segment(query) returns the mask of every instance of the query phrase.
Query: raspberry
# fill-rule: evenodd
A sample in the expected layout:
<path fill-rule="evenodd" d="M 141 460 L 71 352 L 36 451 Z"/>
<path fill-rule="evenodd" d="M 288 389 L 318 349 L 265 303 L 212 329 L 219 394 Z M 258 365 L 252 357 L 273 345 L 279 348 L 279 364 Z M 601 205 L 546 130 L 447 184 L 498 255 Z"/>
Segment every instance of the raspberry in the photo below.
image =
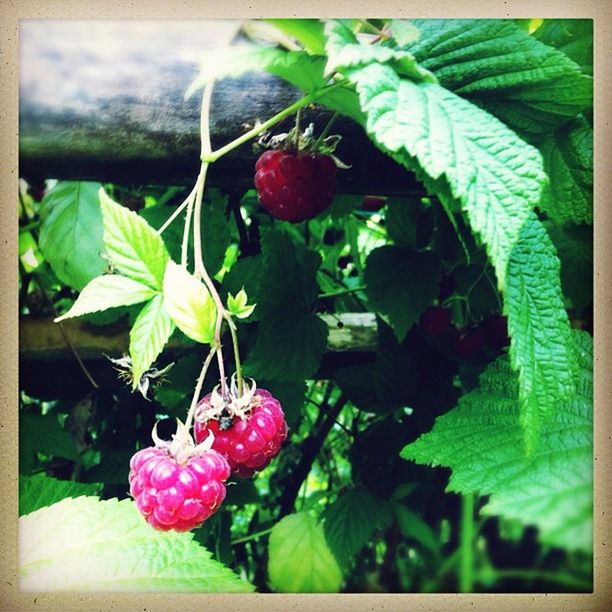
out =
<path fill-rule="evenodd" d="M 423 314 L 421 317 L 419 327 L 424 333 L 430 336 L 438 336 L 447 330 L 451 324 L 451 312 L 446 308 L 434 305 L 429 307 Z"/>
<path fill-rule="evenodd" d="M 462 359 L 473 359 L 478 357 L 481 355 L 484 344 L 484 331 L 478 327 L 461 334 L 456 342 L 455 351 L 457 356 Z"/>
<path fill-rule="evenodd" d="M 237 476 L 249 477 L 266 467 L 279 452 L 281 445 L 287 436 L 287 427 L 280 403 L 266 390 L 257 389 L 249 403 L 250 413 L 244 418 L 234 417 L 229 419 L 229 427 L 223 415 L 220 419 L 212 418 L 205 421 L 203 416 L 210 407 L 212 394 L 208 394 L 198 403 L 194 428 L 196 441 L 203 441 L 212 430 L 214 437 L 213 448 L 225 456 L 232 470 Z"/>
<path fill-rule="evenodd" d="M 496 315 L 486 320 L 483 324 L 484 333 L 486 342 L 489 347 L 495 350 L 500 350 L 509 345 L 511 340 L 508 336 L 508 331 L 507 318 L 502 315 Z"/>
<path fill-rule="evenodd" d="M 323 154 L 292 153 L 280 150 L 270 150 L 263 153 L 256 162 L 256 172 L 254 180 L 261 204 L 276 218 L 295 223 L 315 217 L 330 205 L 336 188 L 336 164 L 331 156 Z"/>
<path fill-rule="evenodd" d="M 149 447 L 139 451 L 131 458 L 129 479 L 131 495 L 135 498 L 137 507 L 150 525 L 159 530 L 188 531 L 200 525 L 218 509 L 226 494 L 224 483 L 230 475 L 230 468 L 225 458 L 215 450 L 208 450 L 197 456 L 192 456 L 183 464 L 179 463 L 166 448 Z"/>

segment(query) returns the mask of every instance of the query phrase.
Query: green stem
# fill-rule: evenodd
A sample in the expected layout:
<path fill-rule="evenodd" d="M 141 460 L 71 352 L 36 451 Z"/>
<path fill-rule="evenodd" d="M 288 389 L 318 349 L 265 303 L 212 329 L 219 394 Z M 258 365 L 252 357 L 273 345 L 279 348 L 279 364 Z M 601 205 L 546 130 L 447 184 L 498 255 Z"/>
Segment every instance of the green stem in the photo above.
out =
<path fill-rule="evenodd" d="M 459 570 L 459 591 L 463 593 L 469 593 L 473 592 L 474 582 L 474 551 L 473 547 L 474 541 L 474 511 L 475 503 L 474 494 L 470 493 L 462 496 L 460 532 L 460 544 L 459 553 L 460 557 Z"/>
<path fill-rule="evenodd" d="M 321 133 L 317 139 L 314 146 L 315 151 L 320 144 L 325 138 L 329 132 L 333 124 L 337 118 L 339 113 L 337 111 L 334 112 Z"/>
<path fill-rule="evenodd" d="M 344 295 L 358 292 L 366 289 L 366 285 L 361 285 L 356 287 L 350 288 L 346 288 L 326 293 L 319 294 L 318 297 L 320 299 L 335 297 Z"/>
<path fill-rule="evenodd" d="M 41 222 L 40 220 L 37 220 L 19 228 L 19 234 L 21 234 L 27 232 L 40 226 Z"/>
<path fill-rule="evenodd" d="M 212 346 L 203 364 L 203 366 L 197 381 L 196 386 L 189 410 L 185 425 L 188 431 L 191 427 L 192 422 L 195 414 L 195 409 L 197 405 L 205 377 L 213 357 L 217 351 L 217 346 Z"/>
<path fill-rule="evenodd" d="M 268 529 L 240 538 L 231 541 L 231 545 L 234 545 L 254 540 L 260 537 L 267 535 L 271 532 L 273 528 L 268 528 Z"/>
<path fill-rule="evenodd" d="M 227 312 L 226 313 L 226 320 L 227 320 L 231 335 L 235 360 L 235 366 L 238 388 L 239 396 L 242 396 L 243 390 L 243 380 L 241 366 L 241 362 L 239 352 L 239 348 L 236 325 L 235 324 Z"/>
<path fill-rule="evenodd" d="M 171 215 L 157 231 L 160 236 L 174 220 L 179 216 L 182 211 L 192 203 L 196 192 L 197 184 L 192 190 L 190 194 L 185 199 L 176 209 Z"/>
<path fill-rule="evenodd" d="M 295 113 L 299 109 L 306 106 L 334 89 L 347 84 L 348 79 L 342 79 L 316 92 L 315 92 L 301 98 L 272 117 L 216 151 L 206 154 L 202 154 L 201 158 L 203 162 L 213 163 L 226 154 L 264 132 L 269 128 L 275 125 L 285 118 Z"/>

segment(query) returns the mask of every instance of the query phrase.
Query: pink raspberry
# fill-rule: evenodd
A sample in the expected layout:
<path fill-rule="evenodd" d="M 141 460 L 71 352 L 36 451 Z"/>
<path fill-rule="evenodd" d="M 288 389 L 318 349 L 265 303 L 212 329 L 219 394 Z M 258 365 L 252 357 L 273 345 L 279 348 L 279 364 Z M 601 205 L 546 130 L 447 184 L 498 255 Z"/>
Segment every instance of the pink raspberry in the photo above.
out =
<path fill-rule="evenodd" d="M 212 430 L 214 436 L 213 448 L 225 456 L 232 470 L 237 476 L 250 477 L 254 472 L 264 469 L 279 452 L 281 446 L 287 435 L 287 426 L 280 403 L 266 390 L 257 389 L 251 403 L 252 409 L 249 416 L 243 420 L 235 416 L 227 427 L 223 417 L 202 422 L 198 421 L 198 414 L 210 406 L 211 393 L 207 395 L 198 403 L 194 428 L 196 442 L 202 442 Z"/>
<path fill-rule="evenodd" d="M 217 510 L 225 497 L 226 491 L 224 484 L 231 472 L 227 461 L 220 453 L 211 449 L 197 456 L 190 456 L 183 465 L 164 448 L 149 447 L 139 451 L 131 458 L 129 480 L 131 494 L 136 501 L 136 505 L 149 524 L 159 530 L 189 531 L 200 525 Z"/>

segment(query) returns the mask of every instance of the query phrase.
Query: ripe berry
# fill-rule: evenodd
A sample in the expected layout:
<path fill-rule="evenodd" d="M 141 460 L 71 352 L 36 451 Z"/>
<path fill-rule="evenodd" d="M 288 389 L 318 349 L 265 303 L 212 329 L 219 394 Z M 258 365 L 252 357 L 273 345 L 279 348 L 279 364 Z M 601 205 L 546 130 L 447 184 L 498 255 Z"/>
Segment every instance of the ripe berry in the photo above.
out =
<path fill-rule="evenodd" d="M 461 334 L 457 340 L 455 346 L 455 352 L 458 357 L 462 359 L 473 359 L 481 355 L 484 344 L 484 331 L 480 328 L 475 328 Z"/>
<path fill-rule="evenodd" d="M 230 475 L 230 468 L 225 458 L 215 450 L 208 450 L 198 455 L 189 457 L 185 463 L 180 463 L 166 448 L 148 447 L 137 452 L 131 459 L 129 479 L 131 495 L 135 498 L 137 507 L 150 525 L 159 530 L 189 531 L 202 523 L 218 509 L 226 494 L 224 483 Z"/>
<path fill-rule="evenodd" d="M 496 315 L 486 320 L 483 325 L 485 340 L 489 347 L 495 350 L 500 350 L 509 345 L 511 340 L 508 336 L 508 332 L 507 317 L 502 315 Z"/>
<path fill-rule="evenodd" d="M 336 188 L 336 164 L 331 156 L 323 154 L 292 153 L 280 150 L 270 150 L 263 153 L 256 162 L 255 184 L 261 204 L 276 218 L 296 223 L 308 219 L 314 218 L 330 205 Z"/>
<path fill-rule="evenodd" d="M 364 211 L 369 212 L 376 212 L 382 209 L 385 205 L 387 201 L 387 197 L 373 196 L 366 196 L 360 205 L 359 208 Z"/>
<path fill-rule="evenodd" d="M 204 440 L 212 430 L 214 437 L 213 448 L 225 456 L 232 470 L 237 476 L 250 477 L 254 472 L 264 469 L 279 452 L 281 446 L 287 435 L 287 427 L 281 405 L 267 390 L 257 389 L 244 405 L 244 419 L 237 416 L 206 419 L 206 413 L 215 404 L 214 393 L 206 396 L 200 401 L 196 409 L 196 420 L 194 428 L 196 441 Z"/>
<path fill-rule="evenodd" d="M 447 330 L 451 324 L 451 312 L 446 308 L 434 305 L 429 307 L 423 314 L 421 317 L 419 325 L 420 329 L 426 334 L 432 336 L 438 336 Z"/>

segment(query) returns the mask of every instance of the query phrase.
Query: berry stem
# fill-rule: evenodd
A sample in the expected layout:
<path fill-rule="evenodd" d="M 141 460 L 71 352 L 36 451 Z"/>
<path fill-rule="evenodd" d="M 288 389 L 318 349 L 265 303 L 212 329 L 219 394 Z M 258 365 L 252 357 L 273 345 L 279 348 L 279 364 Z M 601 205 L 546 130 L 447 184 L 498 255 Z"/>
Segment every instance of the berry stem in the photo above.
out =
<path fill-rule="evenodd" d="M 241 368 L 241 362 L 239 352 L 239 348 L 236 325 L 232 319 L 226 316 L 232 339 L 233 348 L 235 360 L 235 367 L 238 389 L 239 396 L 242 396 L 243 390 L 243 380 Z M 226 315 L 229 314 L 226 310 Z"/>
<path fill-rule="evenodd" d="M 195 185 L 190 193 L 180 205 L 176 209 L 164 223 L 157 231 L 160 236 L 167 228 L 193 200 L 196 191 L 196 187 Z"/>
<path fill-rule="evenodd" d="M 347 287 L 334 291 L 326 293 L 319 294 L 318 297 L 319 299 L 330 298 L 344 295 L 358 292 L 366 290 L 366 285 L 361 285 L 354 287 Z"/>
<path fill-rule="evenodd" d="M 205 360 L 204 361 L 202 369 L 198 378 L 185 424 L 187 431 L 189 431 L 195 414 L 195 409 L 199 400 L 199 397 L 207 371 L 209 367 L 213 357 L 217 351 L 217 346 L 212 346 Z"/>
<path fill-rule="evenodd" d="M 254 540 L 269 534 L 273 528 L 268 528 L 268 529 L 257 532 L 244 537 L 233 540 L 229 543 L 232 545 L 243 543 Z"/>
<path fill-rule="evenodd" d="M 338 116 L 338 112 L 336 110 L 332 115 L 314 144 L 313 149 L 317 151 L 317 148 L 327 135 Z"/>

